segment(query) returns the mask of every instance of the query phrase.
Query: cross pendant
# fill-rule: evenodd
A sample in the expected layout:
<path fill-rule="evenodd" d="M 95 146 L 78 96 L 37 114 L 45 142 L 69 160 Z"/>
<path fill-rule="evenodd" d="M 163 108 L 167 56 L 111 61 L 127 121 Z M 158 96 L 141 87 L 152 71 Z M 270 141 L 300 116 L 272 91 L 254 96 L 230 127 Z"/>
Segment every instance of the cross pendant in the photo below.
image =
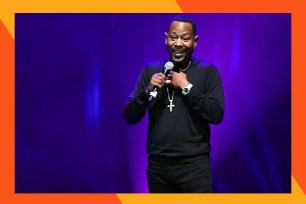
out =
<path fill-rule="evenodd" d="M 173 104 L 173 100 L 169 100 L 170 104 L 167 106 L 170 110 L 171 113 L 172 111 L 172 110 L 175 105 Z"/>

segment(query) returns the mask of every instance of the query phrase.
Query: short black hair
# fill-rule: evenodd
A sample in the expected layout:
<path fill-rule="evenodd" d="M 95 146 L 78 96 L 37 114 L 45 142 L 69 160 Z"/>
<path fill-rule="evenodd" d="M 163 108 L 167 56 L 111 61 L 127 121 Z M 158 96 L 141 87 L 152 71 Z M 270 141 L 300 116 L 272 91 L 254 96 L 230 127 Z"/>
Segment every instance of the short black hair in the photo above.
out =
<path fill-rule="evenodd" d="M 176 21 L 181 22 L 186 22 L 191 24 L 192 26 L 192 32 L 195 36 L 196 34 L 196 25 L 194 21 L 190 18 L 185 15 L 181 14 L 179 15 L 178 15 L 174 17 L 170 20 L 168 26 L 168 30 L 166 31 L 169 31 L 170 27 L 172 23 L 172 22 Z"/>

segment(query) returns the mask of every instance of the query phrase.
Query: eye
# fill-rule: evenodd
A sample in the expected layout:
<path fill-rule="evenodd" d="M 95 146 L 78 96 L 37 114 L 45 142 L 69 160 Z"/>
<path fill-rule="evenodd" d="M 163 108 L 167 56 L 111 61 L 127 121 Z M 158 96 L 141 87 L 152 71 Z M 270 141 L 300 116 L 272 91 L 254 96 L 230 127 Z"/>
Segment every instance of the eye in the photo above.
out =
<path fill-rule="evenodd" d="M 184 40 L 182 41 L 186 41 L 190 40 L 190 37 L 186 36 L 182 38 Z"/>
<path fill-rule="evenodd" d="M 176 40 L 176 36 L 170 36 L 171 41 L 172 40 Z"/>

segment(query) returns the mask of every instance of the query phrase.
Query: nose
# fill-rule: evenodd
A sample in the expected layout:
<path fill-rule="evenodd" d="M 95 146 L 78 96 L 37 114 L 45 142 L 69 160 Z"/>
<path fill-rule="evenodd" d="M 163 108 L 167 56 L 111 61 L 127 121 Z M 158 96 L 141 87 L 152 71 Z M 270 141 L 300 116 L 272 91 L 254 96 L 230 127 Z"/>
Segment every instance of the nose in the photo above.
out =
<path fill-rule="evenodd" d="M 176 46 L 182 46 L 183 45 L 182 40 L 181 38 L 177 38 L 176 42 L 175 43 Z"/>

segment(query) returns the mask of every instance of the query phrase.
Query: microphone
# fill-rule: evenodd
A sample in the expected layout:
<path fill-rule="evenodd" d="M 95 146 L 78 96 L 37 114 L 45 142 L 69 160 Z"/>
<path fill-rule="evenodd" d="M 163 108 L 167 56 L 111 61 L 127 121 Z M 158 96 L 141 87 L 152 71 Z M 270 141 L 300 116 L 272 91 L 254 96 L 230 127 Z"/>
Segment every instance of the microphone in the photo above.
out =
<path fill-rule="evenodd" d="M 163 74 L 167 77 L 167 76 L 170 72 L 171 71 L 173 70 L 174 66 L 175 65 L 171 62 L 167 62 L 164 66 Z M 148 100 L 149 102 L 154 98 L 157 96 L 159 89 L 159 87 L 154 87 L 152 91 L 151 91 L 149 95 L 150 95 L 149 99 Z"/>

